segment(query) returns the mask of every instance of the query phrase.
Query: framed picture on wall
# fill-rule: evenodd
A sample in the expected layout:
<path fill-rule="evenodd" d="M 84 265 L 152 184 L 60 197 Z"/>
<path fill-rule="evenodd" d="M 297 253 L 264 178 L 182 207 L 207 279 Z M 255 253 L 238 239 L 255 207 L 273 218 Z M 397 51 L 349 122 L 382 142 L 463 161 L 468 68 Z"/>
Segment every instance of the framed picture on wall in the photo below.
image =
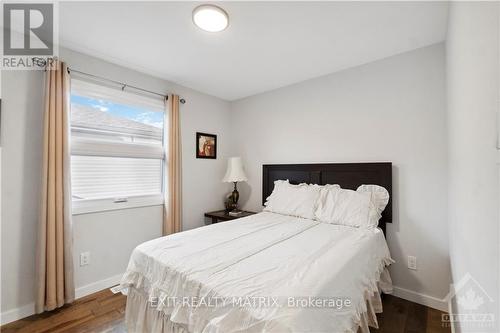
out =
<path fill-rule="evenodd" d="M 217 155 L 217 135 L 211 134 L 196 132 L 196 158 L 211 159 L 216 159 Z"/>

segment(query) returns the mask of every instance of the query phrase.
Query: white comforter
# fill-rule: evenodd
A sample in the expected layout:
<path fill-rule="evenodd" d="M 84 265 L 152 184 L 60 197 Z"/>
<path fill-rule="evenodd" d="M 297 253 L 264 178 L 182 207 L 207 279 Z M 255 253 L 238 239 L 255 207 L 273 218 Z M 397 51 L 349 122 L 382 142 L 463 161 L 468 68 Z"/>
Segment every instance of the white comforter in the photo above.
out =
<path fill-rule="evenodd" d="M 173 323 L 192 333 L 269 332 L 356 332 L 361 313 L 366 311 L 366 295 L 377 291 L 377 282 L 384 267 L 392 262 L 384 236 L 379 229 L 368 230 L 323 223 L 311 220 L 264 212 L 253 216 L 191 230 L 146 242 L 137 247 L 132 254 L 127 271 L 122 281 L 122 288 L 131 287 L 158 301 L 157 310 L 163 312 Z M 201 304 L 174 302 L 194 296 L 198 300 L 222 297 L 255 300 L 257 296 L 270 302 L 264 306 L 255 306 L 247 303 L 242 306 L 227 305 L 214 307 Z M 325 308 L 310 304 L 306 307 L 290 306 L 290 302 L 296 302 L 310 297 L 343 300 L 343 309 L 332 307 L 330 302 Z"/>

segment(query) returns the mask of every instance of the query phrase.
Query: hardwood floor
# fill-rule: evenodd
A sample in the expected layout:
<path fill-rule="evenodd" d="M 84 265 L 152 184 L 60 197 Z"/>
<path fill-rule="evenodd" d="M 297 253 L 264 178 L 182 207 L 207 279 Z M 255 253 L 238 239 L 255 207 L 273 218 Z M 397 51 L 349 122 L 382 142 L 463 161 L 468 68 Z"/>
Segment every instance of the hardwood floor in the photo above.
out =
<path fill-rule="evenodd" d="M 111 332 L 115 333 L 122 332 L 126 332 L 124 320 L 126 297 L 120 294 L 114 294 L 107 289 L 79 299 L 72 304 L 53 311 L 31 316 L 3 326 L 0 329 L 0 333 L 40 333 L 44 332 L 57 333 Z"/>
<path fill-rule="evenodd" d="M 51 312 L 33 316 L 5 325 L 0 328 L 1 333 L 40 333 L 44 332 L 57 333 L 86 333 L 90 332 L 97 333 L 118 333 L 127 332 L 124 323 L 125 304 L 126 298 L 120 294 L 113 294 L 107 289 L 78 300 L 73 304 Z M 384 312 L 378 316 L 380 329 L 371 329 L 371 332 L 384 333 L 450 333 L 450 328 L 443 328 L 441 324 L 441 316 L 442 312 L 386 294 L 383 299 Z"/>
<path fill-rule="evenodd" d="M 450 327 L 443 327 L 441 319 L 443 312 L 415 303 L 389 295 L 383 295 L 383 313 L 377 315 L 379 326 L 379 330 L 371 329 L 371 333 L 451 333 Z"/>

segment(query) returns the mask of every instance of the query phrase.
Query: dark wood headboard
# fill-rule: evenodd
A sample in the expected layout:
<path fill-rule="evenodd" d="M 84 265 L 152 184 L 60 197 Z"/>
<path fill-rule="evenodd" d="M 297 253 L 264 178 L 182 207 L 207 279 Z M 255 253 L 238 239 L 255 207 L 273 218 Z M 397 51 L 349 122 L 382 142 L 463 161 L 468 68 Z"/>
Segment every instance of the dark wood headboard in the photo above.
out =
<path fill-rule="evenodd" d="M 373 184 L 385 187 L 390 195 L 389 202 L 382 214 L 379 226 L 385 233 L 385 223 L 392 223 L 392 162 L 382 162 L 380 163 L 339 163 L 317 164 L 283 164 L 263 165 L 263 188 L 262 201 L 263 205 L 268 196 L 272 193 L 274 186 L 274 181 L 279 180 L 288 180 L 293 184 L 305 183 L 322 185 L 329 184 L 339 184 L 342 188 L 356 190 L 361 184 Z"/>

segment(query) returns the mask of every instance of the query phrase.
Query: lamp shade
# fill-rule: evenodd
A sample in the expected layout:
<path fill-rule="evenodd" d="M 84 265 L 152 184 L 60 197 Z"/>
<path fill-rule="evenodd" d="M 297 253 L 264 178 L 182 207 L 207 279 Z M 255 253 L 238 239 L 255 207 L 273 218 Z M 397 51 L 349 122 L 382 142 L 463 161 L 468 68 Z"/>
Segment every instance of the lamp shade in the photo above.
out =
<path fill-rule="evenodd" d="M 243 168 L 242 161 L 240 157 L 232 157 L 228 159 L 228 164 L 226 173 L 223 179 L 223 182 L 234 182 L 247 181 L 247 178 Z"/>

